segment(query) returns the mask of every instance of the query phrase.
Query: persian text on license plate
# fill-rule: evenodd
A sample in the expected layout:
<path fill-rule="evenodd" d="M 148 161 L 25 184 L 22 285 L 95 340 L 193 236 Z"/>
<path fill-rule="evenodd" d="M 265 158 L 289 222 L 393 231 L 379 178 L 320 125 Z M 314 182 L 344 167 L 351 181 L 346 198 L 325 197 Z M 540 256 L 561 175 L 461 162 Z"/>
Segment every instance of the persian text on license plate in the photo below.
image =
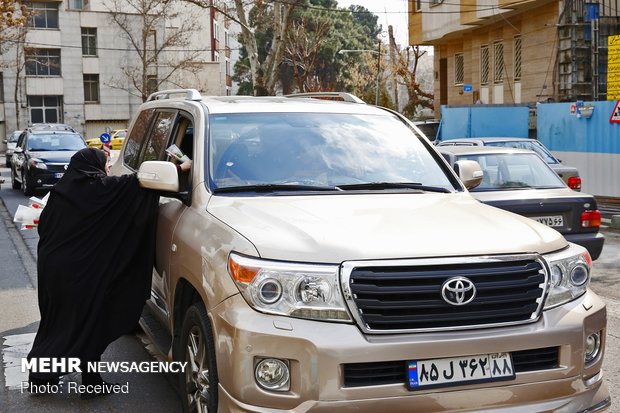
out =
<path fill-rule="evenodd" d="M 559 215 L 561 216 L 554 216 L 534 217 L 530 218 L 533 219 L 548 226 L 553 227 L 561 227 L 564 225 L 563 222 L 563 216 Z"/>
<path fill-rule="evenodd" d="M 450 386 L 492 381 L 507 380 L 513 379 L 515 374 L 510 353 L 493 353 L 473 356 L 415 361 L 408 361 L 407 366 L 407 383 L 410 390 L 433 387 Z"/>
<path fill-rule="evenodd" d="M 54 178 L 57 178 L 58 179 L 63 177 L 64 173 L 54 173 Z"/>

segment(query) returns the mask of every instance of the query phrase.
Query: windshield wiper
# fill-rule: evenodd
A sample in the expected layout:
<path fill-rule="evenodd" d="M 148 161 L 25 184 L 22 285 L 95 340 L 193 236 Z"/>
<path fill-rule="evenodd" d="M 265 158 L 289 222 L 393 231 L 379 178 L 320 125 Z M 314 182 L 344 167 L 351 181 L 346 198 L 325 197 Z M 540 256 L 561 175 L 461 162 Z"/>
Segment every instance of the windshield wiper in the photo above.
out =
<path fill-rule="evenodd" d="M 318 186 L 294 184 L 257 184 L 255 185 L 248 185 L 236 186 L 217 188 L 212 191 L 215 193 L 250 192 L 269 192 L 292 191 L 339 191 L 338 188 L 331 186 Z"/>
<path fill-rule="evenodd" d="M 369 182 L 367 183 L 362 183 L 338 185 L 336 188 L 342 190 L 366 190 L 399 189 L 403 188 L 408 189 L 414 189 L 422 191 L 450 193 L 451 191 L 447 188 L 435 186 L 430 186 L 415 182 Z"/>

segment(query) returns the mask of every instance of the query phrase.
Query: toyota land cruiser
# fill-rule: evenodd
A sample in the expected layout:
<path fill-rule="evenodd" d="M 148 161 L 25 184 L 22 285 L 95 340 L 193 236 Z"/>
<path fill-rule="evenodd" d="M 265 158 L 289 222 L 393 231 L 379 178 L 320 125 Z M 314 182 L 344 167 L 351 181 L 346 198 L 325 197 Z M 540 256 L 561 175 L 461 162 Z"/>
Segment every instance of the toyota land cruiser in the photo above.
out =
<path fill-rule="evenodd" d="M 479 203 L 467 192 L 483 178 L 476 162 L 458 161 L 454 172 L 415 125 L 394 112 L 365 104 L 290 97 L 204 97 L 194 90 L 158 91 L 143 104 L 134 119 L 112 173 L 137 173 L 143 187 L 162 191 L 151 299 L 146 304 L 141 325 L 167 358 L 190 362 L 179 383 L 184 411 L 219 412 L 599 412 L 611 405 L 602 370 L 606 328 L 606 306 L 588 287 L 592 260 L 584 248 L 567 242 L 558 232 L 532 220 Z M 194 161 L 190 174 L 179 176 L 165 151 L 173 143 Z"/>

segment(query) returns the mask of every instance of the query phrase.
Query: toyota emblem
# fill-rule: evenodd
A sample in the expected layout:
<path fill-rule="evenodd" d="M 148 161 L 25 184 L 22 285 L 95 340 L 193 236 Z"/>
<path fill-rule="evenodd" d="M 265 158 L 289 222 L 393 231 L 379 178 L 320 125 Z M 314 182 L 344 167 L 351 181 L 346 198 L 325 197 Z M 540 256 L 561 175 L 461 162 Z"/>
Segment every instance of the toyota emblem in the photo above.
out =
<path fill-rule="evenodd" d="M 472 281 L 465 277 L 458 276 L 448 279 L 442 286 L 441 293 L 444 301 L 451 305 L 459 306 L 470 303 L 476 297 L 476 288 Z"/>
<path fill-rule="evenodd" d="M 67 170 L 68 169 L 68 165 L 64 165 L 64 169 Z"/>

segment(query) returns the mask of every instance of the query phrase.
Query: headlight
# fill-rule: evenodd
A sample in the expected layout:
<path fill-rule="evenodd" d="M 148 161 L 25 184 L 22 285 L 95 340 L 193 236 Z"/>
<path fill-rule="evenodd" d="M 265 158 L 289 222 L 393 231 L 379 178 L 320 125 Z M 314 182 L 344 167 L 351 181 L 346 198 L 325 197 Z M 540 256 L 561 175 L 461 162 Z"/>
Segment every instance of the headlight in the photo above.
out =
<path fill-rule="evenodd" d="M 36 158 L 31 158 L 29 161 L 29 166 L 34 168 L 43 169 L 47 169 L 47 165 L 41 160 Z"/>
<path fill-rule="evenodd" d="M 302 318 L 331 321 L 347 322 L 351 321 L 339 287 L 338 278 L 339 267 L 335 265 L 306 264 L 265 260 L 247 257 L 231 252 L 228 263 L 228 270 L 243 296 L 250 305 L 257 310 L 267 313 Z"/>
<path fill-rule="evenodd" d="M 592 261 L 590 256 L 586 249 L 575 244 L 570 244 L 569 248 L 560 252 L 544 255 L 550 270 L 549 291 L 545 304 L 545 309 L 552 308 L 573 300 L 586 292 L 590 279 L 590 272 Z"/>

